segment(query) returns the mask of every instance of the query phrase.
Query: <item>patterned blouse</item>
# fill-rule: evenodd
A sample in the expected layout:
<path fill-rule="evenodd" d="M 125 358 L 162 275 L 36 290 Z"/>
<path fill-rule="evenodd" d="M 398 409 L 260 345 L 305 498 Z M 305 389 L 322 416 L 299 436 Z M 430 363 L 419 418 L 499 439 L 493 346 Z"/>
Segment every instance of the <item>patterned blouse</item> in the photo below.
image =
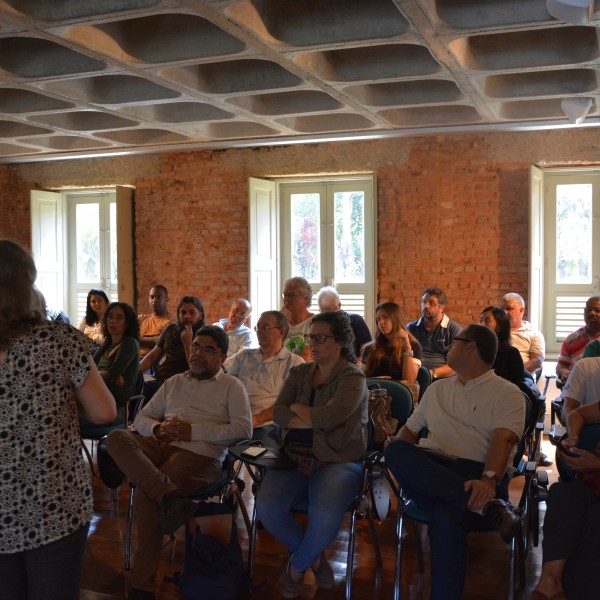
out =
<path fill-rule="evenodd" d="M 0 365 L 0 553 L 14 553 L 42 546 L 72 533 L 91 520 L 93 511 L 90 479 L 81 455 L 75 389 L 80 388 L 90 371 L 88 342 L 82 333 L 65 324 L 48 321 L 34 327 L 29 334 L 18 339 L 9 349 Z"/>

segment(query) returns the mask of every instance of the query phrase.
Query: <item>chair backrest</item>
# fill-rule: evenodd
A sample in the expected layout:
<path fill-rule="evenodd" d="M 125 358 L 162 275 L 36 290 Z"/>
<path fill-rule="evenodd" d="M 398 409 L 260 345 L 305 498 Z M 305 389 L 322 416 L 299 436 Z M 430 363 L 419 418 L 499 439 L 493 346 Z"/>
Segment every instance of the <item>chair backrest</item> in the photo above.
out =
<path fill-rule="evenodd" d="M 413 408 L 413 398 L 412 393 L 408 387 L 396 381 L 386 379 L 374 378 L 367 378 L 367 386 L 378 386 L 388 391 L 391 397 L 391 409 L 392 415 L 398 422 L 398 430 L 406 421 L 412 412 Z"/>
<path fill-rule="evenodd" d="M 584 426 L 580 433 L 578 447 L 585 450 L 592 452 L 595 450 L 600 442 L 600 423 L 592 423 Z M 557 451 L 556 462 L 561 480 L 566 481 L 572 481 L 575 477 L 575 473 L 568 468 L 561 459 L 559 454 Z"/>
<path fill-rule="evenodd" d="M 425 391 L 431 382 L 431 375 L 429 370 L 425 366 L 421 365 L 418 370 L 417 375 L 417 381 L 419 385 L 419 401 L 420 401 Z"/>
<path fill-rule="evenodd" d="M 530 439 L 534 431 L 537 420 L 536 416 L 530 396 L 523 390 L 521 390 L 525 404 L 525 424 L 523 433 L 517 444 L 517 449 L 513 461 L 513 466 L 518 469 L 524 454 L 530 441 Z"/>

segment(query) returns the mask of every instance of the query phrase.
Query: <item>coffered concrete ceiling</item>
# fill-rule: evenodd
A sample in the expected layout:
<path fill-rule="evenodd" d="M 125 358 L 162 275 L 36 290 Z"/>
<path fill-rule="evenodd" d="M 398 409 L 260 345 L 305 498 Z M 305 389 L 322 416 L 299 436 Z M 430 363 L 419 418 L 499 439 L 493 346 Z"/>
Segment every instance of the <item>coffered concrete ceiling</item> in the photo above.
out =
<path fill-rule="evenodd" d="M 0 0 L 0 162 L 22 162 L 31 160 L 178 149 L 254 146 L 357 137 L 369 138 L 464 129 L 516 129 L 569 126 L 560 102 L 566 99 L 592 99 L 594 103 L 584 124 L 598 125 L 600 49 L 596 13 L 587 27 L 559 22 L 548 13 L 544 0 Z"/>

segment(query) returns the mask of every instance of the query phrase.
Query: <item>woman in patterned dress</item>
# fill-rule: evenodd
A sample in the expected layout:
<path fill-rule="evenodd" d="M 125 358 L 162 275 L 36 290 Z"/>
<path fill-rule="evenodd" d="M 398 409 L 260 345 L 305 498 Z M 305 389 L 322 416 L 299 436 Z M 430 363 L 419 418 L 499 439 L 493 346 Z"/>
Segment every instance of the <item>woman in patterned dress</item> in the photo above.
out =
<path fill-rule="evenodd" d="M 92 492 L 88 474 L 80 452 L 78 411 L 90 421 L 98 424 L 113 421 L 116 414 L 115 403 L 89 353 L 89 342 L 82 333 L 65 324 L 46 320 L 41 311 L 34 285 L 36 270 L 31 253 L 14 242 L 0 239 L 0 457 L 0 578 L 3 598 L 15 599 L 78 600 L 83 553 L 92 512 Z"/>

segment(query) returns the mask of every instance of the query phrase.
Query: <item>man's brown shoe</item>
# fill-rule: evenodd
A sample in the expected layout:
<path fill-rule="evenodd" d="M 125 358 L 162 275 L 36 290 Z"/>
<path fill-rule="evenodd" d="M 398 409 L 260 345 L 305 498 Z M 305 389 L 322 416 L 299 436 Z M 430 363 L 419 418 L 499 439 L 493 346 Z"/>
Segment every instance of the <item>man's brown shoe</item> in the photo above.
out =
<path fill-rule="evenodd" d="M 483 507 L 483 515 L 488 526 L 492 529 L 498 530 L 502 538 L 506 543 L 510 543 L 513 537 L 518 533 L 521 520 L 519 514 L 510 503 L 499 499 L 494 499 Z"/>

